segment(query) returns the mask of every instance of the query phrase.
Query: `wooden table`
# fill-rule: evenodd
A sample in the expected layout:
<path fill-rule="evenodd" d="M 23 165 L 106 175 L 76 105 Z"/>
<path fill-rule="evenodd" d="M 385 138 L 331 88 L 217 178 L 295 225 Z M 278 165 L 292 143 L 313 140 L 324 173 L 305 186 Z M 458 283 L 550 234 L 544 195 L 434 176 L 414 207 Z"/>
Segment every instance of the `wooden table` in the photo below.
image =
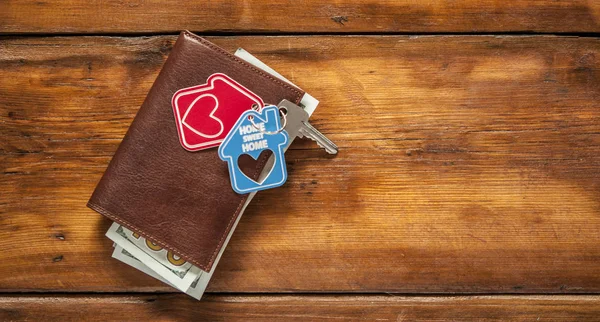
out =
<path fill-rule="evenodd" d="M 263 1 L 185 1 L 174 4 L 156 0 L 88 1 L 59 0 L 55 1 L 8 0 L 0 2 L 0 209 L 0 238 L 5 246 L 0 259 L 0 320 L 284 320 L 376 320 L 380 321 L 455 320 L 592 321 L 600 317 L 600 1 L 440 1 Z M 340 146 L 340 154 L 332 159 L 311 141 L 297 140 L 288 152 L 289 179 L 284 187 L 260 193 L 244 215 L 201 303 L 111 258 L 111 242 L 103 236 L 110 222 L 84 206 L 182 29 L 191 29 L 230 51 L 243 47 L 322 101 L 311 122 Z"/>

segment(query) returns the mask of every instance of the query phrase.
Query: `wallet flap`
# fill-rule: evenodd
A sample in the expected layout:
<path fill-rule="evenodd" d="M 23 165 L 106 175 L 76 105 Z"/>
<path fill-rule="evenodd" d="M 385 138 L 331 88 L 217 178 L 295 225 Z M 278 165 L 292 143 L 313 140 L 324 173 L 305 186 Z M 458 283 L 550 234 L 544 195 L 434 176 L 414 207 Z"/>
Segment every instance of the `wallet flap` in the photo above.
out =
<path fill-rule="evenodd" d="M 180 143 L 171 102 L 172 97 L 178 90 L 205 83 L 210 75 L 217 73 L 225 74 L 262 98 L 265 103 L 275 103 L 287 99 L 298 104 L 304 92 L 251 65 L 221 48 L 187 31 L 180 35 L 163 67 L 88 203 L 88 207 L 180 256 L 205 271 L 210 271 L 217 255 L 248 196 L 235 193 L 230 184 L 227 164 L 220 159 L 216 148 L 192 152 L 185 150 Z M 256 180 L 269 156 L 264 154 L 257 160 L 240 160 L 240 166 Z"/>

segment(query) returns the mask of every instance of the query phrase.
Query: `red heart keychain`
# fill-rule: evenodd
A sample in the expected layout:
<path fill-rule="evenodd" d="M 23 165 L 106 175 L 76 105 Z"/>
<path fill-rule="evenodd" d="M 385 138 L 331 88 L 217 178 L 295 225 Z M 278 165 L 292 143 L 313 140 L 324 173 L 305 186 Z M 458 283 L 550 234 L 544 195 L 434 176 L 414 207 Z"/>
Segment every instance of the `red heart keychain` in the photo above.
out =
<path fill-rule="evenodd" d="M 217 73 L 208 77 L 207 82 L 204 84 L 179 90 L 173 95 L 172 104 L 179 137 L 181 145 L 188 151 L 197 151 L 218 146 L 229 132 L 242 113 L 253 108 L 259 111 L 265 105 L 261 98 L 225 74 Z"/>

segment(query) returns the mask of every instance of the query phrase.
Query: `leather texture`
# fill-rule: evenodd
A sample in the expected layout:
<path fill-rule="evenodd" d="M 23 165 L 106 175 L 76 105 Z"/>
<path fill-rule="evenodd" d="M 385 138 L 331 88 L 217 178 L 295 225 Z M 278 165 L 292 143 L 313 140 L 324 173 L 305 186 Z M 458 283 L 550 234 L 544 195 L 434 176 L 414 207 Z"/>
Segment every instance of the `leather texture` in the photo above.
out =
<path fill-rule="evenodd" d="M 186 151 L 180 144 L 171 103 L 172 95 L 180 89 L 205 83 L 208 77 L 216 72 L 226 74 L 262 98 L 264 102 L 276 104 L 285 98 L 298 104 L 304 92 L 247 63 L 206 40 L 184 30 L 180 35 L 156 80 L 88 203 L 88 207 L 165 248 L 172 251 L 205 271 L 210 270 L 220 250 L 248 195 L 239 195 L 232 190 L 226 162 L 221 161 L 215 148 L 194 152 Z M 240 166 L 256 180 L 269 156 L 263 153 L 256 162 L 250 158 L 240 158 Z"/>

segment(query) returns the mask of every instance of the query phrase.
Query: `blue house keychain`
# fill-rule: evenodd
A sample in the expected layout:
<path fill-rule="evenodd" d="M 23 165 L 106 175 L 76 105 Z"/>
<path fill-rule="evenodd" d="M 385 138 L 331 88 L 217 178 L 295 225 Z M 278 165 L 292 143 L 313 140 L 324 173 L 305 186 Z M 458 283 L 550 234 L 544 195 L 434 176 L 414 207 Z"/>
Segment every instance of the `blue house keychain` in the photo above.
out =
<path fill-rule="evenodd" d="M 278 107 L 271 105 L 263 108 L 260 112 L 249 110 L 243 113 L 223 141 L 218 150 L 219 157 L 223 160 L 228 162 L 230 177 L 233 190 L 240 194 L 263 190 L 280 186 L 284 184 L 287 178 L 287 173 L 284 155 L 284 149 L 289 141 L 289 136 L 280 123 L 279 111 Z M 244 154 L 248 154 L 256 160 L 264 150 L 272 150 L 274 159 L 274 164 L 272 169 L 262 181 L 258 182 L 244 174 L 238 166 L 238 158 Z"/>

